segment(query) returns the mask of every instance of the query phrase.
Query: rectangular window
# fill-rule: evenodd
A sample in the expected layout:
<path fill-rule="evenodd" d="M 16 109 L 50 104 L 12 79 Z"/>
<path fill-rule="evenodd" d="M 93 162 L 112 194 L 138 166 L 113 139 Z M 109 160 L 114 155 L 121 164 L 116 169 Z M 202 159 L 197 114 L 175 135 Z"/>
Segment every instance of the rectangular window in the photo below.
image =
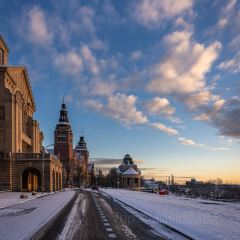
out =
<path fill-rule="evenodd" d="M 59 143 L 66 142 L 66 137 L 58 137 L 58 141 Z"/>
<path fill-rule="evenodd" d="M 0 105 L 0 120 L 5 120 L 5 106 Z"/>

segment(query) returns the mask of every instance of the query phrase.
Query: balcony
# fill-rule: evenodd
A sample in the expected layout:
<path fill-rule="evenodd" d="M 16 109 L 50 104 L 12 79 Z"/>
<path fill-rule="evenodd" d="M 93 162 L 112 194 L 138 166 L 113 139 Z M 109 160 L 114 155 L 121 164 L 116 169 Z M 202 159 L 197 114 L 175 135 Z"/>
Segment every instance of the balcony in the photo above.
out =
<path fill-rule="evenodd" d="M 43 154 L 41 153 L 13 153 L 12 156 L 13 159 L 16 160 L 42 160 L 43 158 Z M 44 158 L 45 160 L 49 160 L 53 158 L 53 156 L 48 153 L 44 153 Z"/>

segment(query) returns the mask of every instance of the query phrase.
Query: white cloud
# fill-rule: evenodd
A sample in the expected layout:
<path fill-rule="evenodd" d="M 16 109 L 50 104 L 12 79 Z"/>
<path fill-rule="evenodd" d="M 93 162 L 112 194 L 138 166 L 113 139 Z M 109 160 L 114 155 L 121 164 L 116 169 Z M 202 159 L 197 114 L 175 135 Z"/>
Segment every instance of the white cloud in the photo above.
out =
<path fill-rule="evenodd" d="M 43 11 L 40 7 L 34 6 L 28 13 L 29 20 L 27 24 L 28 24 L 29 37 L 32 42 L 42 44 L 47 44 L 51 42 L 53 36 L 52 33 L 50 33 L 47 26 L 45 13 Z"/>
<path fill-rule="evenodd" d="M 199 147 L 203 147 L 206 145 L 203 144 L 199 144 L 194 141 L 195 140 L 185 138 L 183 137 L 179 137 L 178 139 L 183 145 L 192 146 Z"/>
<path fill-rule="evenodd" d="M 83 68 L 83 62 L 82 58 L 78 53 L 73 51 L 70 51 L 64 54 L 58 54 L 55 58 L 55 63 L 57 67 L 59 67 L 60 70 L 64 72 L 72 75 L 76 75 L 82 72 Z"/>
<path fill-rule="evenodd" d="M 230 151 L 230 149 L 226 147 L 209 147 L 208 149 L 211 151 Z"/>
<path fill-rule="evenodd" d="M 99 102 L 95 100 L 91 99 L 87 100 L 85 100 L 84 103 L 85 106 L 93 109 L 98 111 L 102 111 L 101 110 L 103 107 L 102 103 Z"/>
<path fill-rule="evenodd" d="M 126 125 L 143 124 L 148 122 L 148 120 L 146 116 L 144 116 L 142 112 L 137 110 L 136 105 L 137 97 L 133 95 L 128 95 L 130 96 L 120 93 L 115 94 L 115 95 L 108 97 L 107 104 L 103 105 L 103 104 L 94 100 L 91 100 L 87 102 L 88 106 L 93 108 L 110 117 L 117 120 L 123 124 Z"/>
<path fill-rule="evenodd" d="M 238 49 L 238 48 L 240 44 L 240 34 L 237 34 L 231 41 L 229 44 L 229 47 L 233 49 Z"/>
<path fill-rule="evenodd" d="M 185 138 L 183 137 L 178 137 L 178 141 L 182 144 L 186 146 L 202 148 L 206 150 L 213 151 L 229 151 L 230 149 L 226 147 L 220 146 L 208 146 L 204 144 L 200 144 L 195 142 L 194 140 Z"/>
<path fill-rule="evenodd" d="M 218 27 L 220 28 L 224 28 L 228 23 L 228 18 L 226 17 L 221 19 L 220 19 L 217 24 Z"/>
<path fill-rule="evenodd" d="M 90 7 L 84 6 L 80 8 L 78 12 L 78 15 L 80 19 L 80 26 L 78 26 L 79 28 L 87 31 L 91 33 L 95 32 L 95 26 L 94 21 L 95 13 L 93 9 Z"/>
<path fill-rule="evenodd" d="M 90 70 L 92 74 L 96 75 L 99 74 L 100 70 L 99 71 L 99 66 L 96 59 L 93 55 L 91 51 L 87 45 L 83 45 L 81 48 L 81 53 L 84 60 L 84 63 L 89 70 Z"/>
<path fill-rule="evenodd" d="M 220 100 L 216 100 L 212 106 L 204 112 L 194 117 L 194 120 L 205 121 L 210 121 L 217 117 L 217 115 L 221 110 L 224 106 L 226 102 L 224 99 L 218 99 Z"/>
<path fill-rule="evenodd" d="M 141 50 L 139 50 L 132 52 L 130 55 L 131 59 L 136 60 L 141 59 L 143 55 Z"/>
<path fill-rule="evenodd" d="M 177 31 L 165 37 L 165 41 L 168 49 L 168 53 L 164 60 L 157 64 L 153 67 L 150 73 L 152 77 L 150 82 L 148 86 L 148 90 L 161 93 L 168 94 L 175 94 L 175 96 L 188 96 L 189 94 L 198 93 L 204 90 L 206 84 L 205 80 L 205 76 L 211 69 L 213 62 L 217 59 L 221 46 L 220 42 L 215 42 L 206 47 L 204 44 L 197 43 L 191 39 L 191 32 L 185 31 Z"/>
<path fill-rule="evenodd" d="M 221 110 L 224 105 L 226 102 L 224 99 L 220 99 L 216 101 L 213 106 L 214 111 L 216 111 L 216 112 Z"/>
<path fill-rule="evenodd" d="M 165 98 L 155 97 L 155 98 L 148 102 L 145 107 L 151 114 L 161 114 L 167 116 L 172 116 L 175 112 L 175 108 L 171 106 L 169 100 Z"/>
<path fill-rule="evenodd" d="M 97 81 L 93 81 L 89 86 L 90 90 L 89 88 L 88 93 L 93 94 L 91 95 L 107 96 L 111 96 L 116 91 L 117 87 L 115 83 L 114 82 L 110 82 L 106 81 L 96 80 Z"/>
<path fill-rule="evenodd" d="M 222 8 L 221 8 L 217 23 L 216 24 L 214 27 L 209 29 L 208 32 L 212 34 L 219 30 L 224 30 L 228 25 L 233 23 L 233 22 L 237 20 L 237 17 L 238 13 L 236 10 L 235 6 L 237 2 L 236 0 L 228 0 L 226 5 L 222 6 Z M 223 5 L 222 3 L 221 5 Z"/>
<path fill-rule="evenodd" d="M 200 106 L 207 105 L 212 98 L 212 96 L 210 92 L 208 91 L 204 91 L 196 93 L 195 93 L 188 96 L 186 98 L 184 101 L 187 106 L 192 110 L 193 110 Z"/>
<path fill-rule="evenodd" d="M 169 135 L 178 135 L 178 131 L 176 129 L 169 127 L 168 127 L 165 125 L 161 123 L 150 123 L 149 125 L 154 128 L 164 132 L 168 134 Z"/>
<path fill-rule="evenodd" d="M 187 10 L 191 9 L 192 5 L 192 0 L 180 0 L 182 1 L 174 0 L 140 0 L 135 2 L 133 16 L 134 14 L 135 19 L 141 24 L 147 27 L 152 27 L 159 26 L 162 21 L 168 19 L 170 19 L 180 14 L 181 14 Z"/>
<path fill-rule="evenodd" d="M 107 43 L 97 38 L 94 38 L 89 44 L 90 47 L 95 50 L 107 50 L 108 46 Z"/>
<path fill-rule="evenodd" d="M 232 59 L 221 62 L 218 67 L 222 70 L 226 70 L 232 73 L 239 73 L 240 71 L 240 51 L 238 51 L 233 57 Z"/>
<path fill-rule="evenodd" d="M 135 104 L 136 106 L 137 97 L 133 95 L 128 96 L 124 94 L 118 93 L 114 96 L 109 97 L 108 102 L 107 108 L 108 112 L 109 115 L 123 123 L 128 125 L 135 124 L 140 124 L 148 122 L 148 120 L 146 116 L 144 116 L 142 112 L 137 110 Z"/>

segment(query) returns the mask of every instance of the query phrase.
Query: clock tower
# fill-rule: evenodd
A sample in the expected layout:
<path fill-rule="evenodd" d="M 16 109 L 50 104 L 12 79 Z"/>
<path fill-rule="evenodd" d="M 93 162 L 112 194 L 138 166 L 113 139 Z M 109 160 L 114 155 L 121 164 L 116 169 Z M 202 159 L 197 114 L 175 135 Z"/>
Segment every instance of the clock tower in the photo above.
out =
<path fill-rule="evenodd" d="M 71 174 L 73 155 L 73 135 L 72 131 L 71 126 L 69 123 L 68 114 L 66 106 L 66 105 L 63 98 L 63 102 L 61 107 L 59 121 L 56 126 L 54 133 L 54 153 L 55 155 L 59 155 L 61 161 L 63 165 L 63 183 L 64 187 L 66 187 L 70 184 L 72 183 L 72 172 Z"/>

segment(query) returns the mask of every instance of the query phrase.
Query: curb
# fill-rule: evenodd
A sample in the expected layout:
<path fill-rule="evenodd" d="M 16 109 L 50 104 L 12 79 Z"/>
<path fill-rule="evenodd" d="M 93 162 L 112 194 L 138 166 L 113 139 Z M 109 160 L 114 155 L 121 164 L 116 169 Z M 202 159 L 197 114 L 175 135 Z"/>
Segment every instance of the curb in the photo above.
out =
<path fill-rule="evenodd" d="M 57 213 L 41 228 L 28 239 L 34 240 L 38 240 L 55 239 L 59 233 L 59 227 L 60 229 L 62 225 L 64 225 L 66 217 L 67 217 L 78 195 L 78 194 L 76 191 L 75 194 L 73 196 L 63 208 Z"/>
<path fill-rule="evenodd" d="M 163 225 L 171 230 L 176 232 L 177 233 L 178 233 L 187 238 L 190 240 L 194 240 L 193 238 L 177 229 L 174 229 L 176 228 L 170 226 L 165 223 L 161 222 L 158 220 L 150 216 L 144 212 L 130 205 L 125 202 L 120 200 L 117 198 L 112 197 L 111 195 L 103 191 L 99 190 L 99 192 L 100 192 L 107 195 L 112 199 L 114 200 L 115 199 L 129 207 L 140 213 L 157 222 Z"/>

